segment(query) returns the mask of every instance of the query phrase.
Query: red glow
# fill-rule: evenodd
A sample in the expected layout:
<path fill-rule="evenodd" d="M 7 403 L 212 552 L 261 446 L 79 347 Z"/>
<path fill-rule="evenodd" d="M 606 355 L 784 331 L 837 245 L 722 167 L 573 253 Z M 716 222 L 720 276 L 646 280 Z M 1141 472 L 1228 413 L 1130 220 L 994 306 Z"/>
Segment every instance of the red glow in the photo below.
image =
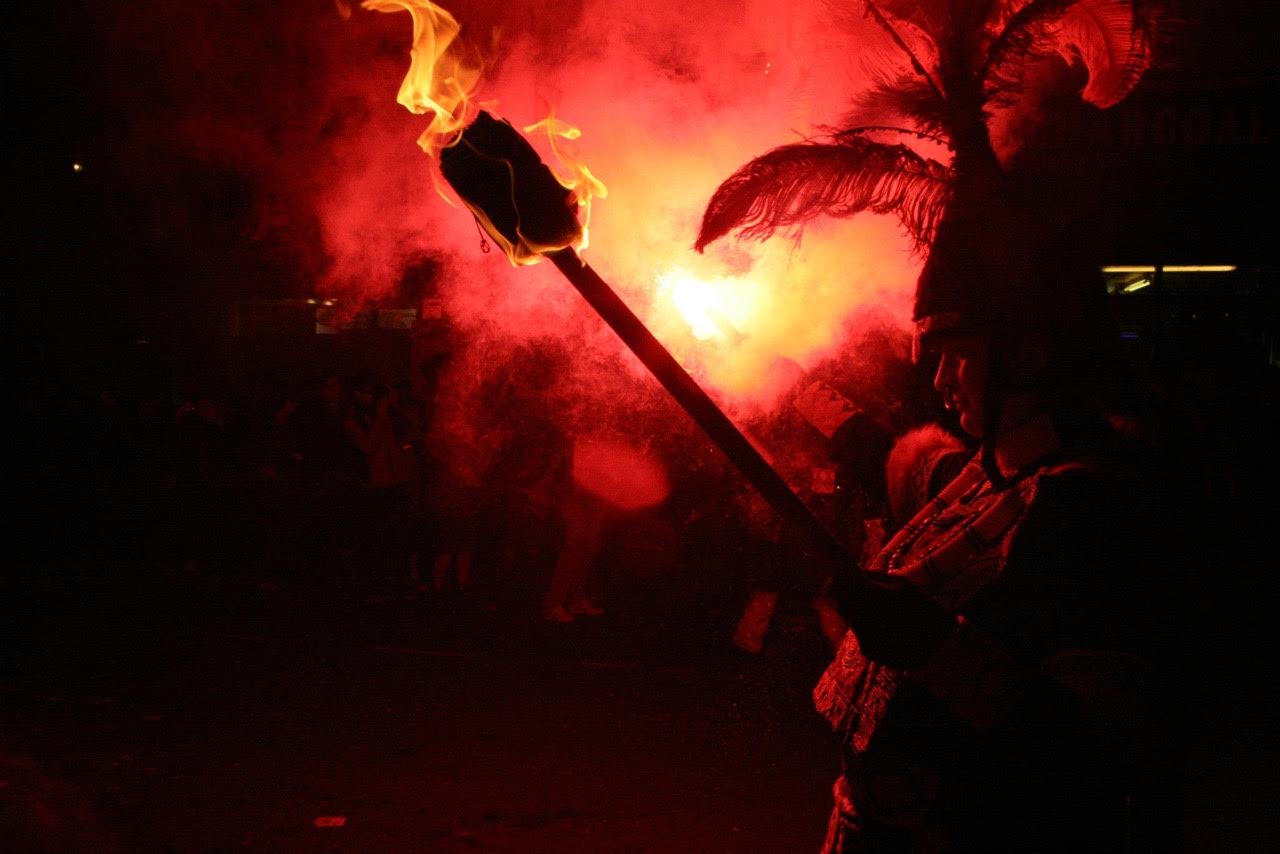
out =
<path fill-rule="evenodd" d="M 318 828 L 338 828 L 345 827 L 346 823 L 346 816 L 318 816 L 313 820 L 313 825 Z"/>
<path fill-rule="evenodd" d="M 863 82 L 852 80 L 844 41 L 831 38 L 831 10 L 824 4 L 780 6 L 761 2 L 744 11 L 737 4 L 707 3 L 677 19 L 650 5 L 587 3 L 578 29 L 560 33 L 560 43 L 525 37 L 520 25 L 492 50 L 492 66 L 473 93 L 518 125 L 551 113 L 572 119 L 576 156 L 570 161 L 580 179 L 602 198 L 599 174 L 612 190 L 596 217 L 590 260 L 622 293 L 676 356 L 722 394 L 749 399 L 763 395 L 768 367 L 781 357 L 810 365 L 839 346 L 846 316 L 856 309 L 879 303 L 902 319 L 916 264 L 894 222 L 874 220 L 819 224 L 803 241 L 719 247 L 706 259 L 689 248 L 701 208 L 718 182 L 737 164 L 762 149 L 794 138 L 793 128 L 834 120 Z M 561 284 L 511 272 L 477 258 L 473 222 L 439 206 L 427 213 L 430 249 L 452 261 L 451 314 L 464 322 L 493 326 L 517 339 L 539 334 L 597 337 Z M 362 190 L 324 210 L 338 217 L 379 194 Z M 567 162 L 556 135 L 536 135 L 551 164 Z M 483 42 L 463 3 L 451 10 L 464 27 L 460 39 Z M 546 50 L 557 48 L 558 62 L 547 63 Z M 558 118 L 540 126 L 560 127 Z"/>
<path fill-rule="evenodd" d="M 673 16 L 671 4 L 655 2 L 444 0 L 465 42 L 481 52 L 484 78 L 475 98 L 521 128 L 554 116 L 582 130 L 579 138 L 528 134 L 555 169 L 554 141 L 608 186 L 609 197 L 595 200 L 587 258 L 683 364 L 730 409 L 765 401 L 778 390 L 768 371 L 782 358 L 808 369 L 841 349 L 856 317 L 905 326 L 918 263 L 894 219 L 874 216 L 816 223 L 796 243 L 780 237 L 762 245 L 720 241 L 704 257 L 691 249 L 701 211 L 717 184 L 747 159 L 826 124 L 838 124 L 885 55 L 882 31 L 856 14 L 847 20 L 823 0 L 690 0 Z M 256 213 L 254 236 L 288 258 L 303 280 L 350 311 L 393 292 L 408 266 L 430 256 L 439 262 L 438 295 L 459 335 L 456 354 L 441 389 L 441 408 L 466 435 L 449 437 L 478 457 L 494 439 L 474 424 L 485 417 L 483 390 L 498 382 L 531 341 L 554 340 L 576 355 L 545 397 L 567 427 L 599 422 L 602 412 L 635 411 L 637 388 L 649 382 L 630 355 L 548 264 L 515 270 L 498 253 L 482 254 L 475 223 L 465 211 L 444 204 L 433 187 L 431 162 L 415 144 L 427 120 L 407 113 L 395 100 L 409 64 L 410 28 L 406 15 L 365 12 L 353 4 L 295 3 L 261 5 L 232 17 L 200 4 L 131 4 L 116 11 L 116 29 L 133 34 L 155 71 L 155 97 L 141 99 L 136 86 L 117 95 L 119 110 L 135 117 L 111 155 L 147 176 L 155 139 L 177 140 L 193 158 L 244 175 Z M 248 97 L 243 80 L 258 81 Z"/>
<path fill-rule="evenodd" d="M 636 510 L 657 505 L 667 498 L 670 488 L 663 466 L 625 442 L 603 439 L 580 439 L 575 443 L 573 459 L 573 478 L 586 490 L 623 510 Z"/>

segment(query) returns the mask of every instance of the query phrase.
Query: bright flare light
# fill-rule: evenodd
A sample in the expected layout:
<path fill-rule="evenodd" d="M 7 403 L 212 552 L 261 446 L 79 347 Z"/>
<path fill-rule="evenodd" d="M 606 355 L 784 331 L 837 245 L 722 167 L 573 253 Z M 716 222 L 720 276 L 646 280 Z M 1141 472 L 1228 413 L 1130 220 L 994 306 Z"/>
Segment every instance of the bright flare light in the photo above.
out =
<path fill-rule="evenodd" d="M 723 279 L 713 282 L 698 278 L 687 270 L 677 266 L 658 274 L 656 281 L 659 293 L 669 299 L 697 340 L 740 341 L 743 337 L 739 328 L 747 322 L 752 314 L 750 290 L 744 283 Z"/>

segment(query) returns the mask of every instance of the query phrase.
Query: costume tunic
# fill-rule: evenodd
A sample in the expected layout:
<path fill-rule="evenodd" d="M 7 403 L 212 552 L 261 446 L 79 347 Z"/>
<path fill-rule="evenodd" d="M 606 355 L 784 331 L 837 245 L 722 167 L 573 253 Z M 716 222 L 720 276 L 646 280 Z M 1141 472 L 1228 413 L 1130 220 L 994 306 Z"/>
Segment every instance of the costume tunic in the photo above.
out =
<path fill-rule="evenodd" d="M 959 626 L 929 663 L 913 671 L 896 670 L 867 659 L 851 631 L 813 693 L 817 707 L 842 740 L 844 767 L 824 851 L 1107 850 L 1122 845 L 1126 768 L 1106 751 L 1107 739 L 1135 738 L 1134 699 L 1154 697 L 1152 667 L 1140 651 L 1156 634 L 1151 555 L 1142 553 L 1141 503 L 1133 487 L 1095 461 L 1063 455 L 1051 444 L 1032 439 L 1019 449 L 1026 464 L 1007 483 L 993 484 L 975 457 L 893 537 L 874 559 L 870 570 L 898 574 L 959 618 Z M 955 460 L 939 453 L 921 463 L 920 482 Z"/>

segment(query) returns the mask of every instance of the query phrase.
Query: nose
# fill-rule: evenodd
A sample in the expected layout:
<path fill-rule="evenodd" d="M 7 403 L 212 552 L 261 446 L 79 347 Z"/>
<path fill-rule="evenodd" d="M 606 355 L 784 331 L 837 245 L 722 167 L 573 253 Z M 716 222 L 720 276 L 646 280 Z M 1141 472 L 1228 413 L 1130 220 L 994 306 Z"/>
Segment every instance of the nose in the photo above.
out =
<path fill-rule="evenodd" d="M 955 370 L 953 359 L 948 355 L 944 353 L 941 357 L 933 382 L 934 387 L 939 393 L 944 392 L 953 385 L 953 377 Z"/>

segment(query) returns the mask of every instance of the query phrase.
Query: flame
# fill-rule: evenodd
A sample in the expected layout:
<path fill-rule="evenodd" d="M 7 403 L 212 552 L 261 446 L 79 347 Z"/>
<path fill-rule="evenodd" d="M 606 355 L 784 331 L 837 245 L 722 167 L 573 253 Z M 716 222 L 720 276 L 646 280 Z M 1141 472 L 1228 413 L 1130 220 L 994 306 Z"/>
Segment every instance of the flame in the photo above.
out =
<path fill-rule="evenodd" d="M 410 67 L 399 89 L 397 102 L 416 115 L 431 115 L 431 121 L 418 140 L 419 147 L 433 157 L 442 147 L 454 143 L 476 112 L 469 97 L 482 78 L 483 65 L 471 56 L 457 39 L 462 27 L 449 12 L 428 0 L 364 0 L 362 8 L 385 13 L 408 11 L 413 19 L 413 35 Z"/>
<path fill-rule="evenodd" d="M 589 227 L 592 198 L 607 198 L 607 187 L 592 172 L 583 161 L 574 145 L 566 145 L 565 141 L 575 141 L 581 137 L 581 130 L 575 126 L 556 118 L 553 111 L 547 118 L 523 128 L 525 133 L 545 132 L 551 150 L 556 159 L 569 172 L 567 176 L 553 170 L 559 183 L 572 193 L 581 210 L 580 219 L 582 225 L 580 242 L 574 248 L 579 251 L 585 250 L 589 244 Z"/>
<path fill-rule="evenodd" d="M 409 11 L 414 24 L 410 67 L 397 94 L 397 102 L 416 115 L 431 115 L 431 120 L 417 142 L 434 159 L 443 148 L 457 144 L 481 107 L 496 115 L 496 101 L 490 100 L 478 105 L 470 98 L 483 77 L 483 65 L 458 39 L 462 27 L 448 11 L 428 0 L 364 0 L 362 8 L 382 12 Z M 580 251 L 587 247 L 591 200 L 607 196 L 607 188 L 586 165 L 571 142 L 582 137 L 579 128 L 556 118 L 553 111 L 543 120 L 523 128 L 526 133 L 544 130 L 552 153 L 566 173 L 555 173 L 560 184 L 571 192 L 580 209 L 581 233 L 571 248 Z M 515 246 L 496 229 L 485 212 L 467 205 L 482 227 L 500 246 L 515 267 L 538 263 L 544 253 L 567 248 L 563 246 L 540 246 L 523 239 Z M 436 189 L 447 202 L 456 206 L 458 198 L 436 172 L 432 172 Z"/>

